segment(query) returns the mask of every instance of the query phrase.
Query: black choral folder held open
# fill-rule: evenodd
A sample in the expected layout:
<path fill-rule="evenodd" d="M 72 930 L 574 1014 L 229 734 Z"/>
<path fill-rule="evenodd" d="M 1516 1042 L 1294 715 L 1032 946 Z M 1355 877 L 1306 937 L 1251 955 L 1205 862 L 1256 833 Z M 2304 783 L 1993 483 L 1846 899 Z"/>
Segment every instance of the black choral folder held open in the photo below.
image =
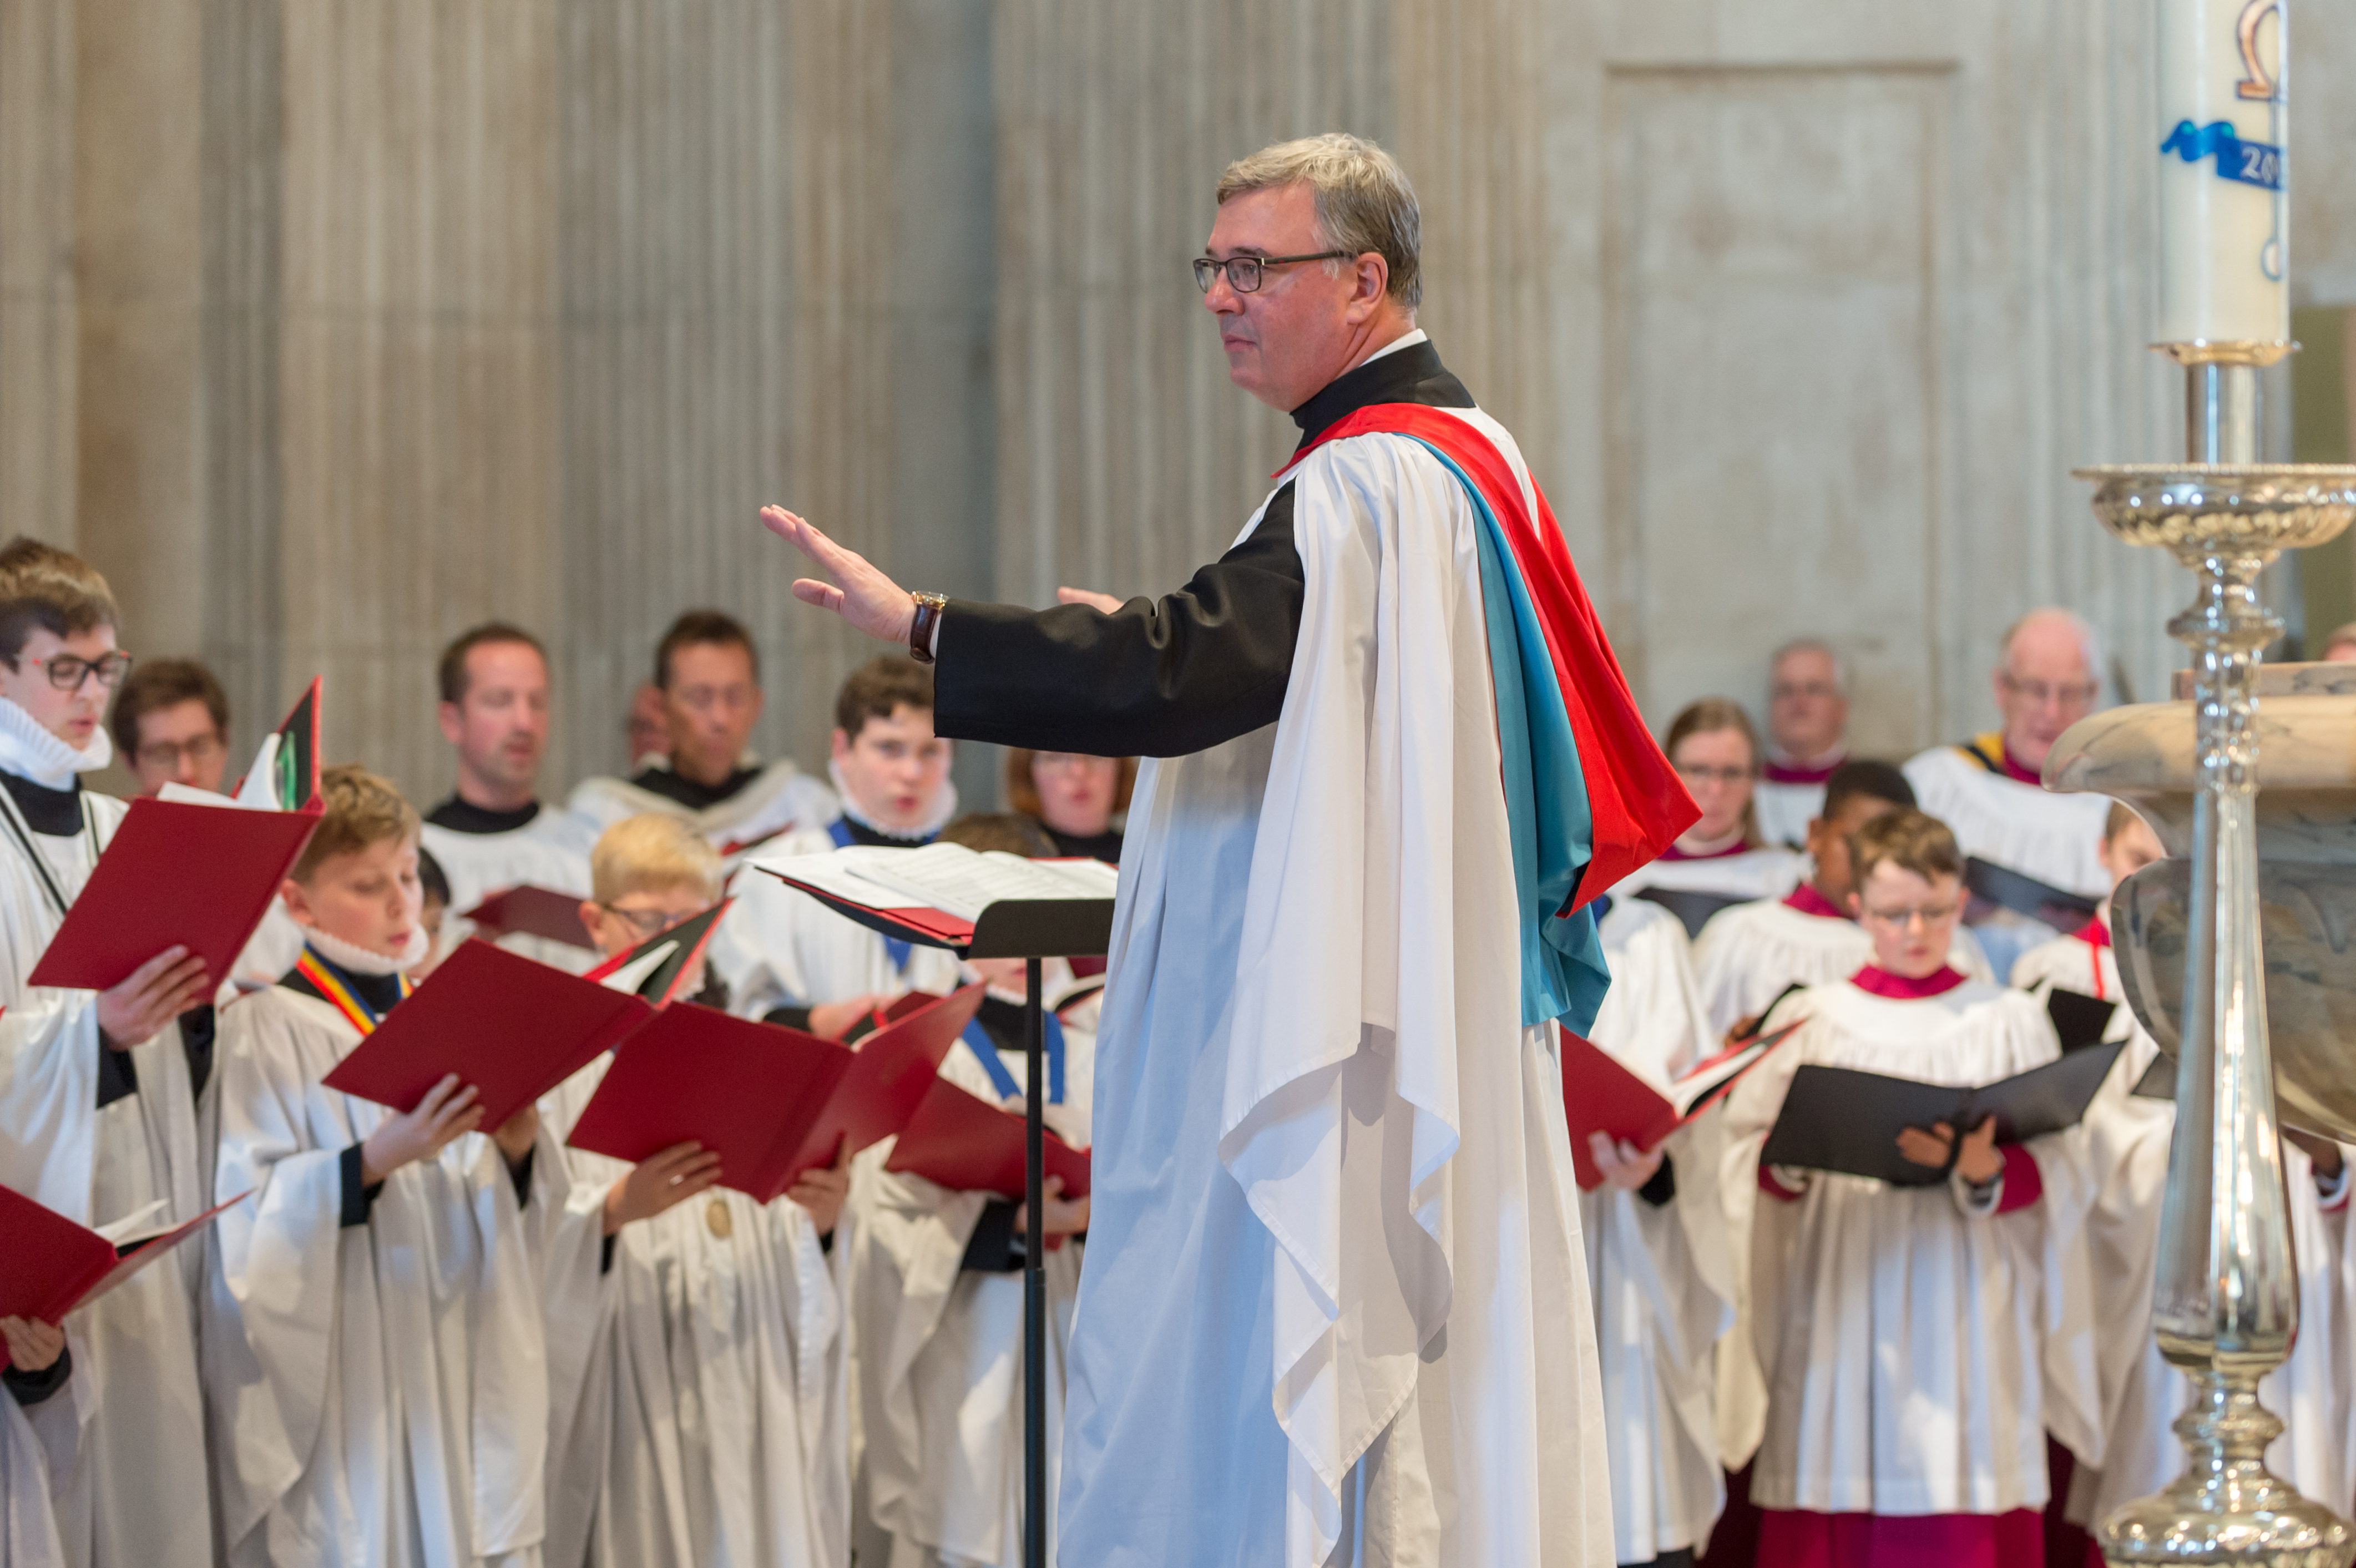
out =
<path fill-rule="evenodd" d="M 2015 1145 L 2078 1123 L 2125 1044 L 2124 1040 L 2071 1051 L 2053 1061 L 1989 1085 L 1942 1085 L 1844 1068 L 1808 1063 L 1798 1068 L 1761 1156 L 1761 1163 L 1851 1174 L 1901 1186 L 1930 1186 L 1944 1180 L 1946 1173 L 1906 1160 L 1896 1142 L 1901 1130 L 1945 1122 L 1959 1131 L 1976 1127 L 1986 1115 L 1997 1116 L 1998 1146 Z"/>

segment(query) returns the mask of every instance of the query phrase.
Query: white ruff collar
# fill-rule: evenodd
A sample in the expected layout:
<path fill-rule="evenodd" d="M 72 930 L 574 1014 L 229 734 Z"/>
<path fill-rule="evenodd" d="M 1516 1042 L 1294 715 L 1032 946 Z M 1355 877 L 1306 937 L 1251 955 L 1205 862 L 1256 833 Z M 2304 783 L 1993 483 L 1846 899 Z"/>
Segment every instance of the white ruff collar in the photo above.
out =
<path fill-rule="evenodd" d="M 844 816 L 876 833 L 901 839 L 928 839 L 937 835 L 958 815 L 958 798 L 954 782 L 945 777 L 935 812 L 924 822 L 912 828 L 887 827 L 876 822 L 857 805 L 838 763 L 830 759 L 828 765 L 829 775 Z"/>
<path fill-rule="evenodd" d="M 431 942 L 422 925 L 412 926 L 409 938 L 401 955 L 391 956 L 340 940 L 315 926 L 303 927 L 306 943 L 337 967 L 356 975 L 391 976 L 421 963 L 431 950 Z"/>
<path fill-rule="evenodd" d="M 104 725 L 98 727 L 88 748 L 79 751 L 36 721 L 29 713 L 8 699 L 0 698 L 0 768 L 49 789 L 70 788 L 78 773 L 103 769 L 112 761 L 112 742 Z"/>

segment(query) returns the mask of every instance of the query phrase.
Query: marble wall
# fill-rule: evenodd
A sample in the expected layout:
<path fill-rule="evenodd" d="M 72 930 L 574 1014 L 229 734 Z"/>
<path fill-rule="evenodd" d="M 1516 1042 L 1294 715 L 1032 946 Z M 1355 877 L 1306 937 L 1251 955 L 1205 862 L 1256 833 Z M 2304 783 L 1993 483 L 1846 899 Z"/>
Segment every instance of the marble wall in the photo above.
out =
<path fill-rule="evenodd" d="M 330 751 L 367 756 L 425 795 L 447 784 L 429 704 L 433 650 L 482 615 L 517 617 L 551 639 L 562 681 L 553 785 L 616 763 L 622 707 L 662 625 L 681 607 L 714 603 L 752 623 L 769 661 L 763 748 L 821 755 L 831 687 L 862 649 L 788 602 L 789 566 L 750 522 L 760 500 L 787 500 L 925 585 L 1043 603 L 1060 581 L 1125 592 L 1167 588 L 1233 539 L 1294 437 L 1288 421 L 1234 392 L 1184 267 L 1207 229 L 1218 168 L 1266 141 L 1338 124 L 1396 147 L 1425 202 L 1428 328 L 1531 458 L 1648 709 L 1720 690 L 1756 701 L 1766 649 L 1800 631 L 1829 635 L 1855 657 L 1862 742 L 1894 752 L 1981 724 L 1995 633 L 2022 607 L 2059 598 L 2098 619 L 2129 691 L 2149 696 L 2177 657 L 2158 628 L 2185 592 L 2171 569 L 2102 537 L 2070 466 L 2175 451 L 2174 386 L 2149 337 L 2149 8 L 2144 0 L 0 0 L 0 526 L 79 544 L 118 581 L 139 652 L 199 651 L 223 668 L 251 729 L 318 668 L 330 677 Z M 2356 10 L 2308 1 L 2295 16 L 2299 303 L 2356 304 Z"/>

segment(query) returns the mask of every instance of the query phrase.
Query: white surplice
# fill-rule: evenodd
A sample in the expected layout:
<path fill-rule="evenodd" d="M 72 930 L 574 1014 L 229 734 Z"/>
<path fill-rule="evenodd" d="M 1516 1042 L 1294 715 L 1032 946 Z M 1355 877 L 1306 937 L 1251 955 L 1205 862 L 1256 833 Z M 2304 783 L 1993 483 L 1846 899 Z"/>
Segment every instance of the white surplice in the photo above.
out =
<path fill-rule="evenodd" d="M 2072 1520 L 2090 1527 L 2116 1507 L 2156 1491 L 2184 1468 L 2185 1452 L 2169 1426 L 2186 1404 L 2192 1385 L 2161 1358 L 2151 1328 L 2162 1198 L 2175 1120 L 2173 1102 L 2132 1093 L 2159 1050 L 2125 1005 L 2115 950 L 2072 935 L 2025 953 L 2014 970 L 2014 982 L 2040 995 L 2054 986 L 2121 1003 L 2106 1037 L 2130 1041 L 2087 1115 L 2090 1159 L 2097 1188 L 2086 1227 L 2103 1336 L 2099 1344 L 2105 1454 L 2100 1468 L 2082 1465 L 2074 1476 L 2068 1507 Z M 2351 1248 L 2347 1187 L 2336 1182 L 2327 1203 L 2305 1152 L 2285 1144 L 2285 1179 L 2299 1285 L 2300 1323 L 2291 1357 L 2260 1384 L 2261 1402 L 2286 1423 L 2284 1434 L 2268 1448 L 2267 1464 L 2307 1495 L 2344 1511 L 2356 1498 L 2356 1354 L 2349 1342 L 2356 1325 L 2356 1248 Z"/>
<path fill-rule="evenodd" d="M 825 783 L 800 771 L 792 762 L 781 759 L 761 767 L 759 773 L 731 796 L 709 807 L 696 809 L 644 788 L 627 779 L 605 776 L 584 779 L 568 798 L 566 812 L 587 822 L 592 837 L 628 816 L 645 814 L 665 815 L 689 824 L 721 850 L 750 845 L 784 831 L 822 827 L 841 812 L 837 797 Z M 667 760 L 652 759 L 652 765 L 668 768 Z"/>
<path fill-rule="evenodd" d="M 598 833 L 585 817 L 542 804 L 531 821 L 520 828 L 494 833 L 462 832 L 426 822 L 421 832 L 421 843 L 442 867 L 450 885 L 451 898 L 439 944 L 444 955 L 474 933 L 474 923 L 462 917 L 488 895 L 520 885 L 534 885 L 584 900 L 592 893 L 589 857 Z M 584 972 L 599 960 L 593 950 L 522 933 L 499 938 L 501 946 L 573 973 Z"/>
<path fill-rule="evenodd" d="M 1806 877 L 1810 862 L 1804 853 L 1778 847 L 1766 847 L 1734 855 L 1680 860 L 1662 859 L 1637 869 L 1611 891 L 1615 898 L 1634 897 L 1649 887 L 1744 901 L 1779 899 L 1790 893 Z"/>
<path fill-rule="evenodd" d="M 794 833 L 749 855 L 730 885 L 735 902 L 715 928 L 706 963 L 728 986 L 732 1011 L 755 1019 L 779 1008 L 813 1006 L 868 994 L 896 996 L 915 989 L 943 996 L 961 984 L 958 962 L 945 948 L 909 946 L 895 956 L 884 936 L 843 916 L 762 870 L 763 865 L 798 856 L 829 853 L 836 847 L 824 826 Z"/>
<path fill-rule="evenodd" d="M 856 1161 L 849 1266 L 857 1315 L 866 1509 L 875 1530 L 890 1541 L 887 1568 L 1020 1568 L 1023 1544 L 1023 1280 L 1021 1272 L 963 1271 L 961 1264 L 990 1194 L 951 1191 L 920 1177 L 885 1171 L 886 1151 Z M 1046 1448 L 1049 1498 L 1056 1496 L 1069 1332 L 1080 1273 L 1082 1247 L 1076 1240 L 1047 1253 Z M 1042 1113 L 1051 1130 L 1079 1147 L 1089 1142 L 1096 1001 L 1087 999 L 1064 1013 L 1066 1097 Z M 971 1047 L 960 1040 L 942 1064 L 941 1076 L 985 1100 L 996 1100 L 996 1090 Z M 1026 1077 L 1023 1053 L 1001 1050 L 997 1058 L 1018 1084 Z"/>
<path fill-rule="evenodd" d="M 207 1205 L 209 1142 L 177 1025 L 127 1051 L 138 1092 L 98 1107 L 102 1045 L 94 992 L 28 987 L 27 979 L 63 919 L 50 889 L 70 904 L 128 809 L 121 801 L 83 793 L 84 830 L 71 838 L 32 834 L 13 802 L 0 798 L 0 1182 L 89 1227 L 105 1227 L 161 1203 L 150 1224 L 195 1218 Z M 207 1568 L 211 1560 L 211 1512 L 206 1476 L 204 1408 L 198 1371 L 196 1303 L 205 1248 L 194 1244 L 67 1319 L 76 1371 L 55 1401 L 69 1401 L 82 1424 L 77 1462 L 59 1482 L 54 1512 L 69 1563 Z M 78 771 L 105 764 L 103 740 L 78 754 L 11 702 L 0 699 L 0 768 L 49 789 L 70 788 Z"/>
<path fill-rule="evenodd" d="M 361 1225 L 342 1226 L 342 1156 L 391 1115 L 383 1107 L 323 1088 L 320 1079 L 359 1043 L 359 1033 L 332 1005 L 278 986 L 237 1001 L 221 1015 L 220 1194 L 254 1193 L 221 1217 L 205 1309 L 206 1371 L 230 1562 L 237 1567 L 323 1563 L 443 1568 L 484 1562 L 530 1567 L 541 1561 L 550 1405 L 539 1278 L 541 1237 L 568 1194 L 563 1152 L 542 1127 L 523 1206 L 500 1150 L 485 1133 L 471 1133 L 387 1178 Z"/>
<path fill-rule="evenodd" d="M 68 1568 L 70 1560 L 59 1531 L 54 1506 L 63 1479 L 77 1465 L 80 1421 L 71 1393 L 61 1389 L 27 1410 L 5 1391 L 0 1391 L 0 1568 Z"/>
<path fill-rule="evenodd" d="M 1060 1521 L 1062 1561 L 1101 1568 L 1345 1561 L 1560 1566 L 1613 1562 L 1602 1409 L 1555 1029 L 1521 1025 L 1518 920 L 1472 503 L 1451 472 L 1418 442 L 1377 433 L 1326 443 L 1294 470 L 1294 539 L 1305 572 L 1305 606 L 1278 723 L 1196 754 L 1145 762 L 1131 806 L 1098 1059 L 1091 1245 L 1071 1343 Z M 1524 475 L 1511 436 L 1483 414 L 1445 410 L 1479 429 Z"/>
<path fill-rule="evenodd" d="M 839 1568 L 850 1553 L 847 1333 L 833 1273 L 808 1212 L 783 1196 L 765 1206 L 733 1189 L 715 1188 L 616 1233 L 610 1269 L 602 1269 L 604 1198 L 631 1167 L 587 1150 L 567 1149 L 573 1191 L 547 1244 L 546 1299 L 552 1427 L 549 1487 L 548 1568 Z M 611 1058 L 602 1058 L 542 1101 L 551 1133 L 565 1136 L 602 1081 Z"/>
<path fill-rule="evenodd" d="M 1959 1182 L 1903 1189 L 1853 1176 L 1810 1171 L 1795 1201 L 1756 1195 L 1750 1249 L 1753 1335 L 1767 1389 L 1766 1431 L 1753 1464 L 1752 1499 L 1764 1508 L 1890 1515 L 1990 1514 L 2042 1507 L 2048 1498 L 2046 1429 L 2091 1463 L 2101 1459 L 2094 1328 L 2081 1228 L 2092 1190 L 2083 1127 L 2030 1141 L 2043 1188 L 2039 1200 L 2008 1214 L 1973 1207 Z M 1959 1086 L 1993 1083 L 2055 1059 L 2059 1045 L 2041 1006 L 2026 994 L 1972 981 L 1933 998 L 1880 998 L 1845 982 L 1812 989 L 1777 1007 L 1769 1027 L 1804 1018 L 1802 1028 L 1740 1082 L 1727 1100 L 1728 1179 L 1755 1186 L 1759 1152 L 1798 1067 L 1814 1062 Z"/>
<path fill-rule="evenodd" d="M 1665 1144 L 1675 1195 L 1662 1206 L 1607 1184 L 1580 1195 L 1608 1426 L 1616 1556 L 1622 1563 L 1645 1563 L 1678 1548 L 1702 1553 L 1726 1499 L 1714 1410 L 1714 1350 L 1735 1322 L 1735 1285 L 1719 1186 L 1723 1136 L 1720 1114 L 1713 1109 L 1674 1135 Z M 1612 982 L 1589 1039 L 1660 1090 L 1714 1050 L 1716 1034 L 1703 1015 L 1682 926 L 1667 911 L 1645 901 L 1615 900 L 1600 926 Z"/>
<path fill-rule="evenodd" d="M 1721 1035 L 1740 1019 L 1757 1016 L 1790 987 L 1827 985 L 1849 977 L 1873 960 L 1872 939 L 1855 921 L 1811 913 L 1775 899 L 1734 905 L 1713 915 L 1693 942 L 1693 965 L 1712 1029 Z M 1970 931 L 1958 927 L 1948 955 L 1947 965 L 1975 980 L 1994 980 L 1986 957 Z"/>
<path fill-rule="evenodd" d="M 1752 803 L 1760 837 L 1768 844 L 1794 849 L 1804 849 L 1808 823 L 1820 815 L 1826 790 L 1826 783 L 1785 783 L 1762 777 L 1754 785 Z"/>

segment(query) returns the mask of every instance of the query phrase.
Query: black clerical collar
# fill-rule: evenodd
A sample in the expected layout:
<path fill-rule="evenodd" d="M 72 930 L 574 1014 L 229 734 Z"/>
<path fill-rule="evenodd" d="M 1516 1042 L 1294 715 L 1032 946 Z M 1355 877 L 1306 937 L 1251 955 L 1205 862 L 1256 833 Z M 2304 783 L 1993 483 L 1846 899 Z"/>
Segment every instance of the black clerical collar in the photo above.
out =
<path fill-rule="evenodd" d="M 328 971 L 380 1019 L 402 999 L 401 974 L 369 975 L 353 973 L 333 964 L 312 948 L 305 949 L 314 961 Z M 284 987 L 343 1009 L 298 969 L 290 970 L 278 983 Z"/>
<path fill-rule="evenodd" d="M 838 818 L 837 825 L 830 830 L 839 840 L 847 837 L 851 843 L 862 846 L 904 848 L 922 848 L 933 842 L 933 837 L 896 836 L 884 832 L 859 820 L 846 812 Z"/>
<path fill-rule="evenodd" d="M 494 810 L 476 805 L 455 794 L 424 817 L 427 823 L 458 834 L 490 835 L 517 831 L 529 826 L 540 814 L 541 804 L 535 800 L 512 810 Z"/>
<path fill-rule="evenodd" d="M 758 766 L 737 769 L 718 785 L 709 785 L 689 779 L 669 767 L 648 766 L 631 778 L 632 785 L 694 810 L 704 810 L 728 801 L 759 777 L 762 771 Z"/>
<path fill-rule="evenodd" d="M 1341 376 L 1290 413 L 1302 432 L 1301 448 L 1342 419 L 1362 408 L 1381 403 L 1409 403 L 1445 408 L 1472 408 L 1477 405 L 1462 382 L 1443 367 L 1434 347 L 1427 340 L 1369 360 Z"/>
<path fill-rule="evenodd" d="M 1043 824 L 1060 853 L 1066 857 L 1091 858 L 1115 865 L 1119 865 L 1123 841 L 1123 834 L 1110 830 L 1099 835 L 1084 837 L 1066 833 Z"/>
<path fill-rule="evenodd" d="M 48 788 L 13 773 L 0 771 L 0 785 L 4 785 L 28 827 L 38 835 L 68 838 L 79 836 L 84 828 L 80 780 L 77 776 L 70 787 L 63 789 Z"/>

